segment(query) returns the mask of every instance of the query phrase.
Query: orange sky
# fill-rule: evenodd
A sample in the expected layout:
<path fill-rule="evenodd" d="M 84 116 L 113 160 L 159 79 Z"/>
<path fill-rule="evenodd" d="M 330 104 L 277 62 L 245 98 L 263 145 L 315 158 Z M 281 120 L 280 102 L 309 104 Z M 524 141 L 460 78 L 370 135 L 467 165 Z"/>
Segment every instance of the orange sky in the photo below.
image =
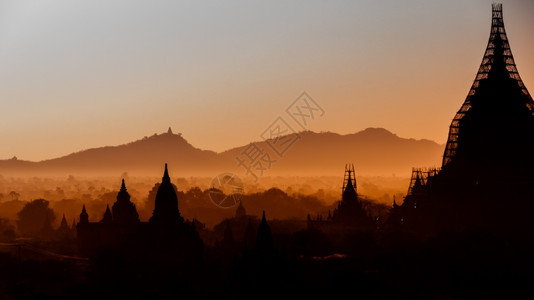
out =
<path fill-rule="evenodd" d="M 260 139 L 260 134 L 304 91 L 311 95 L 325 111 L 324 117 L 310 123 L 310 130 L 350 133 L 369 127 L 384 127 L 402 137 L 425 138 L 445 143 L 450 121 L 465 98 L 484 53 L 490 29 L 492 1 L 371 1 L 298 1 L 267 3 L 259 1 L 199 2 L 145 1 L 89 1 L 82 4 L 71 1 L 5 1 L 0 4 L 0 134 L 2 141 L 0 158 L 17 157 L 30 160 L 46 159 L 93 147 L 121 144 L 164 131 L 170 126 L 197 147 L 219 151 Z M 503 1 L 505 26 L 519 71 L 528 89 L 534 90 L 534 18 L 534 2 L 526 0 Z"/>

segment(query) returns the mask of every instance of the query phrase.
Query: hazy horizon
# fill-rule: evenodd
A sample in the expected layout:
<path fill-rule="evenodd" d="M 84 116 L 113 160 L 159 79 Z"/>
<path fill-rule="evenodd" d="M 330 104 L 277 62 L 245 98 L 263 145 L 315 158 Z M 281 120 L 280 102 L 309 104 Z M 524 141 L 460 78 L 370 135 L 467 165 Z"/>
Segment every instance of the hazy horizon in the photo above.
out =
<path fill-rule="evenodd" d="M 100 146 L 124 144 L 163 131 L 170 126 L 196 147 L 219 152 L 260 139 L 260 135 L 304 90 L 324 109 L 325 115 L 311 122 L 306 129 L 348 134 L 370 127 L 383 127 L 402 137 L 433 140 L 440 144 L 445 143 L 451 118 L 465 99 L 484 53 L 491 23 L 491 0 L 444 2 L 430 1 L 364 1 L 344 2 L 299 1 L 272 3 L 234 1 L 230 3 L 210 2 L 122 2 L 94 1 L 83 3 L 64 1 L 8 1 L 0 3 L 0 53 L 2 57 L 0 69 L 0 115 L 3 143 L 0 158 L 18 157 L 25 160 L 38 161 Z M 534 44 L 532 40 L 534 3 L 526 1 L 503 1 L 505 23 L 516 63 L 527 89 L 534 85 Z"/>

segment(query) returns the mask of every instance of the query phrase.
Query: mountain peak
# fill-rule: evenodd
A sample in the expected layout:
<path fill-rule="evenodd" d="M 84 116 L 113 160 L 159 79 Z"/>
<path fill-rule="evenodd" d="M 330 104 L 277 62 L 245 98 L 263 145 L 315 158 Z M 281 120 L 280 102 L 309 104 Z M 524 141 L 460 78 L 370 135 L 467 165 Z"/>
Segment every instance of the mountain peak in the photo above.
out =
<path fill-rule="evenodd" d="M 359 132 L 359 134 L 369 135 L 382 136 L 396 136 L 395 134 L 387 130 L 388 129 L 374 127 L 370 127 L 365 129 L 364 130 Z"/>

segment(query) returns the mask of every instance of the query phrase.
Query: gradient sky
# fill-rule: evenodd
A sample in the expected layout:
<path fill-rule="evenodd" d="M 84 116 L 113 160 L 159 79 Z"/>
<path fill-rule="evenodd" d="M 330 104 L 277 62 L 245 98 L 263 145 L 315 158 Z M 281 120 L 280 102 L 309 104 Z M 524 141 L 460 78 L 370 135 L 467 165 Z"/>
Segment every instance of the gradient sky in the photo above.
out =
<path fill-rule="evenodd" d="M 307 92 L 325 109 L 324 117 L 311 123 L 309 129 L 316 131 L 332 131 L 344 134 L 356 132 L 369 127 L 383 127 L 403 137 L 424 138 L 446 143 L 449 123 L 465 98 L 481 61 L 489 36 L 492 0 L 416 1 L 206 1 L 36 1 L 0 1 L 0 158 L 9 158 L 15 155 L 20 159 L 35 160 L 50 158 L 89 148 L 124 143 L 165 131 L 170 126 L 197 147 L 219 151 L 260 139 L 260 135 L 303 90 Z M 505 25 L 519 72 L 530 91 L 534 94 L 534 0 L 503 1 Z"/>

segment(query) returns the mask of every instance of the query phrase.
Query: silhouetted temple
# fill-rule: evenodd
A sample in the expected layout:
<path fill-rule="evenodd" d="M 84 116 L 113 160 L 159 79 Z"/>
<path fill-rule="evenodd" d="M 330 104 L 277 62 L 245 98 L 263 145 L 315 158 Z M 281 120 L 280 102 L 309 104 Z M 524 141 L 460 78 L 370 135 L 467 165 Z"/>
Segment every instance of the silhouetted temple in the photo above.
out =
<path fill-rule="evenodd" d="M 175 226 L 184 222 L 183 218 L 182 218 L 178 209 L 178 201 L 175 189 L 171 183 L 167 168 L 167 164 L 165 164 L 165 169 L 163 178 L 156 195 L 155 204 L 155 208 L 152 216 L 149 221 L 151 224 L 155 224 L 165 226 Z"/>
<path fill-rule="evenodd" d="M 267 222 L 264 210 L 262 214 L 262 219 L 258 229 L 255 247 L 255 250 L 260 251 L 272 251 L 274 248 L 273 240 L 271 231 L 270 227 Z"/>
<path fill-rule="evenodd" d="M 115 222 L 123 224 L 134 224 L 139 222 L 139 216 L 135 204 L 130 201 L 130 196 L 126 189 L 124 179 L 122 181 L 121 188 L 117 196 L 117 201 L 113 204 L 112 209 L 112 217 Z"/>
<path fill-rule="evenodd" d="M 226 219 L 214 226 L 215 236 L 205 236 L 204 242 L 208 244 L 210 239 L 214 243 L 216 248 L 226 248 L 221 251 L 241 252 L 244 248 L 250 250 L 254 248 L 256 237 L 256 230 L 261 222 L 256 216 L 248 215 L 242 201 L 239 201 L 239 204 L 236 210 L 233 218 Z"/>
<path fill-rule="evenodd" d="M 235 214 L 235 218 L 241 218 L 246 216 L 246 211 L 242 204 L 242 201 L 239 201 L 239 205 L 237 209 L 236 210 Z"/>
<path fill-rule="evenodd" d="M 108 205 L 101 221 L 97 222 L 89 222 L 89 218 L 84 205 L 80 216 L 80 221 L 77 226 L 77 235 L 80 252 L 89 256 L 97 255 L 106 250 L 112 250 L 134 256 L 144 255 L 155 259 L 159 257 L 169 259 L 169 256 L 180 257 L 181 259 L 194 260 L 201 257 L 203 247 L 202 242 L 192 223 L 184 221 L 179 212 L 176 192 L 170 181 L 166 163 L 163 178 L 156 195 L 154 212 L 149 222 L 141 222 L 135 206 L 131 201 L 123 179 L 120 191 L 117 195 L 117 199 L 111 210 Z"/>
<path fill-rule="evenodd" d="M 435 169 L 426 170 L 414 169 L 408 195 L 392 221 L 405 228 L 419 233 L 430 234 L 445 230 L 461 231 L 467 229 L 508 233 L 512 232 L 532 234 L 532 192 L 534 188 L 534 109 L 534 103 L 519 75 L 512 54 L 504 26 L 502 8 L 502 4 L 492 4 L 492 23 L 489 40 L 481 65 L 465 101 L 451 123 L 441 170 Z"/>
<path fill-rule="evenodd" d="M 69 240 L 74 238 L 75 236 L 75 231 L 68 224 L 64 213 L 59 227 L 56 231 L 56 235 L 58 239 L 63 240 Z"/>
<path fill-rule="evenodd" d="M 349 227 L 353 229 L 365 231 L 374 230 L 374 224 L 372 218 L 366 211 L 362 205 L 362 200 L 358 197 L 354 167 L 353 165 L 346 165 L 342 191 L 342 199 L 338 203 L 337 208 L 334 209 L 333 213 L 329 213 L 328 217 L 324 218 L 320 215 L 315 218 L 311 218 L 308 214 L 308 227 L 328 228 L 339 227 Z"/>

